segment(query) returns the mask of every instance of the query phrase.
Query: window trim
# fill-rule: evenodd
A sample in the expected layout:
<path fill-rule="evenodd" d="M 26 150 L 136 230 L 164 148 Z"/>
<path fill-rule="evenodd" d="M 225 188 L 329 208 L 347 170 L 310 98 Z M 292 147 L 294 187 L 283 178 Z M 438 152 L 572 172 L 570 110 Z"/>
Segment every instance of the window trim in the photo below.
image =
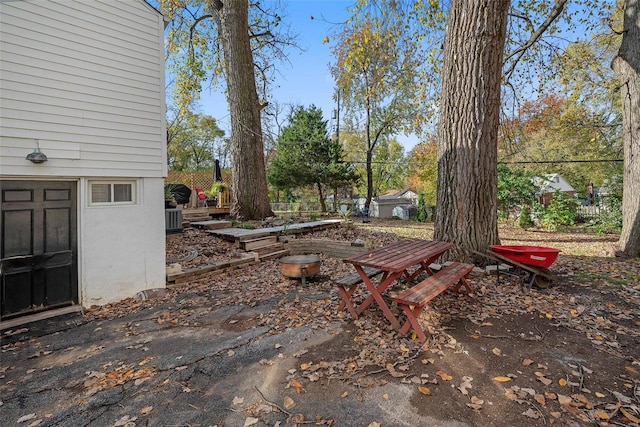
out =
<path fill-rule="evenodd" d="M 88 187 L 88 206 L 102 207 L 111 206 L 128 206 L 137 204 L 137 180 L 103 180 L 88 180 L 87 189 Z M 100 185 L 109 185 L 109 188 L 111 201 L 105 202 L 93 202 L 93 186 L 97 184 Z M 123 185 L 130 185 L 131 189 L 131 201 L 121 201 L 117 202 L 113 200 L 115 195 L 114 189 L 116 184 Z"/>

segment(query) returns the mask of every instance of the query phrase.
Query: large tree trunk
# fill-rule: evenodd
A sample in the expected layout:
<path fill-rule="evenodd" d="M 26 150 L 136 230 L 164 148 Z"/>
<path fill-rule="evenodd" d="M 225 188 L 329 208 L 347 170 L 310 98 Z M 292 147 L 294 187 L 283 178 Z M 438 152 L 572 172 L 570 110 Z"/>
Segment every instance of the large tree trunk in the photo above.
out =
<path fill-rule="evenodd" d="M 437 201 L 434 239 L 454 242 L 456 246 L 447 257 L 468 261 L 473 257 L 468 250 L 485 251 L 489 245 L 498 243 L 497 216 L 497 138 L 499 123 L 501 74 L 509 4 L 509 0 L 451 0 L 444 44 L 443 84 L 438 125 L 438 170 Z"/>
<path fill-rule="evenodd" d="M 273 215 L 269 205 L 260 115 L 261 108 L 256 90 L 253 61 L 248 30 L 248 0 L 236 0 L 223 2 L 219 0 L 209 0 L 209 7 L 217 17 L 220 31 L 219 31 L 224 57 L 228 101 L 230 110 L 231 132 L 230 142 L 231 148 L 233 201 L 232 199 L 231 216 L 242 219 L 260 219 Z"/>
<path fill-rule="evenodd" d="M 622 231 L 618 244 L 621 250 L 630 256 L 640 257 L 640 10 L 640 0 L 626 0 L 622 40 L 618 55 L 614 59 L 612 65 L 618 76 L 621 83 L 621 93 L 623 109 L 624 174 L 622 211 L 623 215 L 623 222 Z"/>

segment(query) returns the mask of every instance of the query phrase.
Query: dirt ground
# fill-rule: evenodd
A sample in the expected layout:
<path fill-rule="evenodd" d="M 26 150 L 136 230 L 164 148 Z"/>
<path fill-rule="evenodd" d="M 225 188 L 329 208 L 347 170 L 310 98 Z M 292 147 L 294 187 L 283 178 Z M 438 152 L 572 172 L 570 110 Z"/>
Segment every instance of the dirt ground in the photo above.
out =
<path fill-rule="evenodd" d="M 577 426 L 588 425 L 640 425 L 640 260 L 607 257 L 618 236 L 593 234 L 577 229 L 566 232 L 525 231 L 506 227 L 500 230 L 501 243 L 549 246 L 563 250 L 550 270 L 560 278 L 551 288 L 522 290 L 522 278 L 474 273 L 470 279 L 476 295 L 445 293 L 433 300 L 419 319 L 430 337 L 424 345 L 393 330 L 373 305 L 355 322 L 346 311 L 337 311 L 339 296 L 330 282 L 353 269 L 341 261 L 323 256 L 320 274 L 305 286 L 281 276 L 277 259 L 227 274 L 207 276 L 171 289 L 166 297 L 139 302 L 132 299 L 87 311 L 82 321 L 102 325 L 133 314 L 147 319 L 153 311 L 153 322 L 170 330 L 201 326 L 214 309 L 237 308 L 212 334 L 262 330 L 275 341 L 274 354 L 259 361 L 266 367 L 279 363 L 278 350 L 288 335 L 304 329 L 323 333 L 327 340 L 310 346 L 292 339 L 300 348 L 290 355 L 291 365 L 271 379 L 272 393 L 242 404 L 227 402 L 221 407 L 245 423 L 224 423 L 225 417 L 207 418 L 209 423 L 185 423 L 180 425 L 297 425 L 378 426 L 411 425 L 411 411 L 418 420 L 432 419 L 428 425 L 491 425 L 496 426 L 541 425 Z M 317 232 L 307 237 L 353 241 L 360 239 L 373 248 L 404 236 L 431 238 L 431 226 L 397 221 L 373 222 Z M 185 248 L 197 249 L 198 257 L 181 263 L 187 268 L 237 256 L 240 251 L 232 245 L 195 229 L 167 237 L 167 258 L 177 260 L 186 254 Z M 19 377 L 15 363 L 2 361 L 0 392 L 7 408 Z M 138 408 L 136 418 L 126 415 L 110 424 L 93 421 L 82 425 L 163 425 L 149 421 L 159 406 Z M 28 342 L 37 342 L 37 338 L 19 338 L 28 332 L 10 331 L 3 333 L 2 354 L 18 354 Z M 359 402 L 368 407 L 368 417 L 359 417 L 351 407 Z M 47 416 L 36 415 L 15 425 L 29 425 L 40 419 L 46 426 Z M 195 374 L 180 386 L 196 389 Z M 128 321 L 118 331 L 134 329 Z"/>

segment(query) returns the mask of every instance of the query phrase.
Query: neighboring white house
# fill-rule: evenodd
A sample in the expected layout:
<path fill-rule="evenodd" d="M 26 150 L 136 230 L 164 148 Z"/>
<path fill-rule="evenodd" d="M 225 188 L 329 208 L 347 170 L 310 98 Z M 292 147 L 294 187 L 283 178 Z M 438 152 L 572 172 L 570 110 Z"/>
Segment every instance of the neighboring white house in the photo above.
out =
<path fill-rule="evenodd" d="M 407 189 L 403 189 L 401 190 L 391 190 L 379 197 L 372 199 L 369 211 L 369 216 L 380 218 L 389 218 L 393 217 L 393 210 L 398 206 L 403 206 L 409 204 L 417 205 L 418 195 L 414 192 Z"/>
<path fill-rule="evenodd" d="M 163 178 L 167 175 L 165 117 L 164 20 L 160 13 L 143 0 L 46 1 L 40 0 L 12 0 L 0 2 L 0 206 L 1 210 L 0 239 L 1 319 L 72 305 L 100 305 L 133 296 L 142 289 L 165 287 L 165 228 Z M 37 145 L 46 159 L 36 152 Z"/>
<path fill-rule="evenodd" d="M 574 197 L 575 193 L 575 189 L 563 178 L 557 174 L 547 174 L 540 177 L 534 177 L 533 182 L 539 189 L 537 194 L 538 198 L 538 202 L 547 207 L 550 203 L 555 192 L 558 191 L 565 193 L 569 197 Z"/>

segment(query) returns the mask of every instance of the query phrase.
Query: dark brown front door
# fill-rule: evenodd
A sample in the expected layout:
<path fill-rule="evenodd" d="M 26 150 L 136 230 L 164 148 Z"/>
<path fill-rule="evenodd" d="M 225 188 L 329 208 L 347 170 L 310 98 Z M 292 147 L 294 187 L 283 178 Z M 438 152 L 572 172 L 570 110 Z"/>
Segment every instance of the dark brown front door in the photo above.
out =
<path fill-rule="evenodd" d="M 0 317 L 4 319 L 34 312 L 78 303 L 77 263 L 76 182 L 14 181 L 3 180 L 0 184 L 0 278 L 1 282 Z"/>

